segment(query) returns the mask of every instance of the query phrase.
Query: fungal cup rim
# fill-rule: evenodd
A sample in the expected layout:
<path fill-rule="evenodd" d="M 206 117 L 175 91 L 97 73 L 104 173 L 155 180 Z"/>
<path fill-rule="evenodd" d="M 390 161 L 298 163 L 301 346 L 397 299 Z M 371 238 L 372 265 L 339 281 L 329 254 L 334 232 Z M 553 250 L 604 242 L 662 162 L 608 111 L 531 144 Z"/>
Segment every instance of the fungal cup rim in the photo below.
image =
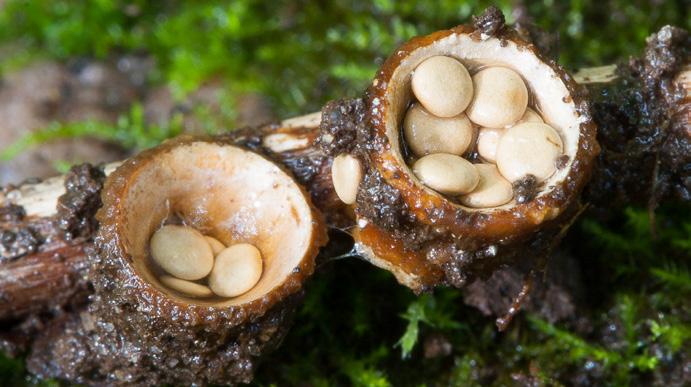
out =
<path fill-rule="evenodd" d="M 595 138 L 596 128 L 591 118 L 588 105 L 581 88 L 565 70 L 552 61 L 544 58 L 535 46 L 519 37 L 514 29 L 503 27 L 495 35 L 487 36 L 471 25 L 461 25 L 454 28 L 411 39 L 394 52 L 382 65 L 368 91 L 369 123 L 377 145 L 376 151 L 370 153 L 372 163 L 388 184 L 399 191 L 408 209 L 419 221 L 447 229 L 457 235 L 479 236 L 497 238 L 523 236 L 545 221 L 555 219 L 568 208 L 588 180 L 595 156 L 600 152 Z M 535 89 L 545 82 L 556 86 L 547 90 L 537 90 L 537 106 L 531 102 L 528 107 L 536 107 L 545 117 L 545 122 L 555 127 L 565 145 L 564 153 L 569 159 L 545 183 L 538 196 L 529 202 L 517 204 L 513 201 L 506 205 L 489 208 L 472 208 L 464 206 L 424 186 L 414 175 L 404 160 L 400 145 L 400 125 L 407 105 L 413 98 L 409 85 L 410 74 L 418 63 L 433 55 L 451 55 L 462 61 L 473 75 L 483 65 L 489 64 L 509 66 L 522 76 L 531 94 L 536 96 Z M 517 64 L 508 59 L 500 63 L 499 58 L 512 58 L 513 54 L 522 55 L 523 61 Z"/>
<path fill-rule="evenodd" d="M 386 95 L 384 119 L 387 125 L 386 135 L 397 162 L 407 166 L 402 150 L 400 128 L 407 108 L 412 100 L 411 79 L 415 67 L 430 57 L 440 55 L 452 57 L 458 60 L 468 68 L 471 76 L 481 70 L 490 66 L 506 67 L 518 73 L 524 81 L 529 91 L 531 101 L 528 107 L 540 113 L 546 123 L 555 129 L 564 143 L 564 155 L 568 157 L 568 162 L 542 183 L 537 197 L 546 195 L 565 179 L 576 155 L 580 136 L 580 126 L 583 120 L 578 114 L 576 105 L 563 81 L 556 75 L 551 67 L 543 63 L 539 71 L 533 71 L 532 76 L 539 72 L 547 72 L 536 75 L 543 77 L 537 82 L 543 82 L 549 77 L 555 89 L 566 94 L 556 100 L 552 99 L 549 103 L 545 102 L 544 92 L 535 89 L 533 82 L 526 78 L 526 71 L 514 63 L 502 62 L 494 58 L 474 56 L 476 51 L 498 53 L 491 48 L 501 47 L 501 50 L 512 50 L 520 55 L 531 57 L 541 62 L 539 58 L 529 50 L 521 49 L 512 40 L 504 43 L 494 36 L 484 40 L 474 40 L 467 34 L 452 34 L 436 41 L 432 45 L 420 47 L 410 52 L 394 71 L 388 83 L 389 89 Z M 498 207 L 480 208 L 467 207 L 453 200 L 452 205 L 469 212 L 491 213 L 497 211 L 508 210 L 524 204 L 515 203 L 515 199 Z M 416 185 L 430 194 L 446 196 L 424 185 L 409 166 L 405 171 Z M 566 106 L 567 114 L 558 114 L 554 111 L 545 111 L 548 106 L 560 104 Z M 486 45 L 484 49 L 479 48 L 473 49 L 472 45 Z M 448 40 L 450 48 L 441 49 Z M 396 101 L 394 97 L 402 98 L 404 102 Z M 470 52 L 472 56 L 463 56 L 466 51 Z M 572 116 L 560 119 L 554 116 L 563 117 L 568 115 Z M 571 125 L 565 125 L 565 121 L 571 121 Z M 402 89 L 405 91 L 400 95 Z"/>
<path fill-rule="evenodd" d="M 117 266 L 120 271 L 127 271 L 132 278 L 126 283 L 117 284 L 133 291 L 141 302 L 157 299 L 158 308 L 176 308 L 184 305 L 188 311 L 202 318 L 217 309 L 245 311 L 236 316 L 242 320 L 252 315 L 262 315 L 273 305 L 299 290 L 306 279 L 313 271 L 318 250 L 326 241 L 326 232 L 322 217 L 312 204 L 307 193 L 282 167 L 261 155 L 217 138 L 181 136 L 142 153 L 126 162 L 108 177 L 102 196 L 104 205 L 96 217 L 102 223 L 97 242 L 107 264 Z M 256 244 L 265 255 L 265 270 L 258 284 L 245 294 L 230 299 L 214 298 L 209 300 L 186 296 L 168 288 L 158 281 L 156 272 L 147 264 L 148 244 L 151 235 L 171 210 L 187 212 L 187 221 L 193 226 L 228 244 L 232 242 L 250 242 Z M 258 203 L 254 235 L 251 231 L 234 229 L 227 215 L 238 209 L 250 209 L 252 202 Z M 231 192 L 226 189 L 231 185 L 245 192 Z M 237 160 L 248 161 L 245 165 L 230 165 Z M 189 187 L 190 182 L 200 183 L 196 190 Z M 152 200 L 140 205 L 132 204 L 137 200 Z M 250 178 L 252 173 L 265 174 L 254 178 Z M 232 237 L 219 231 L 233 232 Z M 280 201 L 280 195 L 285 195 L 284 203 Z M 190 194 L 188 198 L 179 196 L 185 193 Z M 214 173 L 221 177 L 214 180 Z M 143 229 L 146 236 L 139 236 Z M 277 228 L 285 231 L 277 234 Z M 253 220 L 250 215 L 244 220 Z M 261 191 L 250 191 L 254 187 Z M 200 211 L 192 214 L 191 209 Z M 136 227 L 136 222 L 144 222 Z"/>

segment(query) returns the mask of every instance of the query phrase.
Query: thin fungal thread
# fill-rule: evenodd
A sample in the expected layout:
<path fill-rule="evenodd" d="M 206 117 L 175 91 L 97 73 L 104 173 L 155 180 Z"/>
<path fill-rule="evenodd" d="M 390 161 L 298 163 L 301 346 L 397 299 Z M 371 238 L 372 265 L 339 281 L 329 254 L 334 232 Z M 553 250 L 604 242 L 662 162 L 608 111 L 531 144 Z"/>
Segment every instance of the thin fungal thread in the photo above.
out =
<path fill-rule="evenodd" d="M 522 287 L 520 291 L 517 295 L 512 302 L 511 306 L 505 315 L 499 318 L 497 318 L 495 322 L 498 329 L 501 332 L 505 331 L 515 316 L 520 310 L 522 305 L 532 289 L 535 272 L 532 269 L 524 278 Z"/>

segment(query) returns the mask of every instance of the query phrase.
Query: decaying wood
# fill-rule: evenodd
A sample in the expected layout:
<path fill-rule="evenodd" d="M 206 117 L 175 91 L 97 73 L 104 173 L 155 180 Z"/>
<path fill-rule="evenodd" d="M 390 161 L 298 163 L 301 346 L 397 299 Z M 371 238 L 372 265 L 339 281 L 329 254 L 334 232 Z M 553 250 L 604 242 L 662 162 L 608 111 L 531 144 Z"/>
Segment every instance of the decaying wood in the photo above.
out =
<path fill-rule="evenodd" d="M 37 253 L 15 260 L 3 263 L 0 272 L 0 294 L 2 298 L 0 304 L 0 320 L 6 320 L 20 317 L 33 313 L 41 312 L 52 307 L 59 308 L 72 302 L 80 302 L 89 294 L 88 281 L 85 275 L 88 264 L 85 250 L 87 242 L 71 245 L 61 241 L 47 246 Z"/>
<path fill-rule="evenodd" d="M 71 240 L 56 233 L 52 233 L 34 249 L 19 256 L 9 256 L 0 244 L 0 309 L 0 320 L 17 319 L 29 314 L 62 307 L 87 286 L 84 274 L 86 263 L 84 251 L 92 243 L 88 237 Z M 310 192 L 316 205 L 327 213 L 329 224 L 337 226 L 342 225 L 344 215 L 343 206 L 334 195 L 330 180 L 330 160 L 326 160 L 316 145 L 321 117 L 320 112 L 288 119 L 276 125 L 264 127 L 257 131 L 242 130 L 229 134 L 237 143 L 262 151 L 291 170 Z M 0 208 L 12 205 L 22 207 L 25 214 L 20 221 L 5 221 L 0 217 L 0 233 L 26 226 L 30 229 L 36 224 L 51 225 L 55 221 L 57 200 L 65 193 L 65 176 L 59 176 L 36 183 L 23 184 L 16 187 L 7 187 L 0 191 Z M 603 66 L 578 71 L 574 77 L 580 83 L 589 88 L 596 87 L 600 89 L 618 84 L 617 66 Z M 108 174 L 117 168 L 119 162 L 104 166 L 104 173 Z"/>

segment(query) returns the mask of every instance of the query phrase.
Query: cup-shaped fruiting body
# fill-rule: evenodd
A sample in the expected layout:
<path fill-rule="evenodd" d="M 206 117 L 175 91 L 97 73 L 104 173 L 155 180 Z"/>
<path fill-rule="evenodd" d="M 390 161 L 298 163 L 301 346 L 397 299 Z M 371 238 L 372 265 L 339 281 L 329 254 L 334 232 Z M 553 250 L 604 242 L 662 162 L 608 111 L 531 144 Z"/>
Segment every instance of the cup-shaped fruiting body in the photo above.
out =
<path fill-rule="evenodd" d="M 97 217 L 100 222 L 93 280 L 96 296 L 89 309 L 89 319 L 94 321 L 80 339 L 84 346 L 102 351 L 93 359 L 95 374 L 83 381 L 98 384 L 220 384 L 250 382 L 258 356 L 278 344 L 287 331 L 291 316 L 301 296 L 303 283 L 313 273 L 317 251 L 327 241 L 321 216 L 312 206 L 309 196 L 288 172 L 263 156 L 232 144 L 224 139 L 181 137 L 144 152 L 126 162 L 108 177 L 102 194 L 103 206 Z M 184 278 L 188 271 L 178 272 L 179 262 L 174 267 L 161 265 L 149 255 L 157 249 L 171 257 L 171 249 L 178 249 L 176 259 L 189 259 L 204 267 L 189 280 Z M 252 266 L 242 262 L 234 267 L 250 272 L 229 272 L 235 262 L 249 258 L 244 250 L 238 253 L 238 246 L 247 246 L 262 253 L 249 256 Z M 218 253 L 208 274 L 204 256 L 223 246 L 232 246 Z M 202 269 L 209 276 L 197 281 Z M 214 238 L 213 247 L 203 235 Z M 194 247 L 196 252 L 179 252 Z"/>
<path fill-rule="evenodd" d="M 368 163 L 355 210 L 359 224 L 354 232 L 359 252 L 373 263 L 394 272 L 399 281 L 415 289 L 422 289 L 444 283 L 462 287 L 468 280 L 520 256 L 519 247 L 546 245 L 547 235 L 554 235 L 558 227 L 573 210 L 599 150 L 595 137 L 595 126 L 591 119 L 583 93 L 565 70 L 542 56 L 534 45 L 520 38 L 514 30 L 505 25 L 500 13 L 494 10 L 478 19 L 477 26 L 465 25 L 413 39 L 406 43 L 384 62 L 368 92 L 368 131 L 359 147 Z M 410 151 L 410 139 L 405 121 L 415 103 L 420 101 L 431 114 L 434 109 L 423 101 L 416 85 L 417 70 L 432 58 L 449 58 L 467 69 L 473 80 L 473 99 L 464 111 L 453 111 L 454 115 L 464 114 L 480 130 L 470 147 L 472 154 L 461 155 L 484 177 L 470 192 L 461 193 L 435 184 L 452 182 L 467 174 L 460 166 L 446 178 L 430 183 L 429 177 L 443 173 L 441 168 L 420 173 L 418 164 L 427 158 Z M 524 138 L 528 133 L 542 138 Z"/>

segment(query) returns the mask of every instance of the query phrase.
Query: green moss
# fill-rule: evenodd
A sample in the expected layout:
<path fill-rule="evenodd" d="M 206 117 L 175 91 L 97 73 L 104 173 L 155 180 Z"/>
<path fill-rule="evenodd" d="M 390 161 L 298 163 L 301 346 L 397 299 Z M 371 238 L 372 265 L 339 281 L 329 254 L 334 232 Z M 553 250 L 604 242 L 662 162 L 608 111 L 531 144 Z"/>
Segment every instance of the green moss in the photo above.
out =
<path fill-rule="evenodd" d="M 691 274 L 686 267 L 679 266 L 673 263 L 669 263 L 666 267 L 657 267 L 651 268 L 651 273 L 656 277 L 664 284 L 674 289 L 677 289 L 687 295 L 691 292 Z M 680 241 L 679 245 L 687 243 Z"/>
<path fill-rule="evenodd" d="M 170 85 L 177 96 L 182 97 L 213 76 L 221 76 L 233 92 L 256 91 L 271 96 L 282 113 L 293 114 L 315 110 L 330 98 L 358 95 L 371 78 L 378 62 L 398 45 L 413 36 L 465 22 L 471 14 L 497 3 L 511 19 L 511 1 L 474 0 L 461 3 L 450 0 L 422 3 L 412 0 L 403 1 L 345 2 L 278 1 L 266 2 L 236 1 L 160 2 L 103 0 L 95 1 L 9 0 L 0 13 L 0 42 L 20 42 L 29 49 L 57 59 L 65 59 L 77 56 L 104 57 L 123 51 L 146 51 L 156 59 L 160 71 L 154 78 Z M 643 45 L 646 36 L 666 23 L 688 24 L 688 9 L 681 0 L 667 2 L 662 6 L 640 1 L 633 7 L 629 1 L 617 0 L 605 6 L 595 0 L 555 1 L 529 2 L 528 9 L 538 25 L 559 33 L 562 38 L 562 62 L 571 68 L 605 63 L 637 53 Z"/>
<path fill-rule="evenodd" d="M 430 327 L 442 330 L 459 330 L 465 326 L 452 318 L 452 314 L 454 310 L 453 305 L 459 301 L 461 295 L 457 292 L 444 292 L 435 297 L 429 294 L 423 295 L 416 300 L 410 303 L 406 311 L 401 317 L 408 321 L 405 331 L 395 346 L 401 347 L 401 353 L 403 358 L 408 358 L 411 354 L 413 349 L 417 343 L 420 330 L 420 324 L 424 323 Z"/>
<path fill-rule="evenodd" d="M 56 122 L 47 127 L 29 134 L 4 149 L 0 149 L 0 161 L 9 160 L 28 148 L 44 143 L 60 139 L 79 137 L 89 137 L 112 141 L 118 143 L 127 148 L 134 149 L 145 149 L 158 144 L 164 140 L 182 132 L 182 115 L 176 115 L 168 122 L 162 125 L 153 125 L 145 123 L 142 106 L 138 104 L 133 104 L 129 114 L 120 117 L 115 125 L 96 121 L 83 121 L 68 123 Z"/>

